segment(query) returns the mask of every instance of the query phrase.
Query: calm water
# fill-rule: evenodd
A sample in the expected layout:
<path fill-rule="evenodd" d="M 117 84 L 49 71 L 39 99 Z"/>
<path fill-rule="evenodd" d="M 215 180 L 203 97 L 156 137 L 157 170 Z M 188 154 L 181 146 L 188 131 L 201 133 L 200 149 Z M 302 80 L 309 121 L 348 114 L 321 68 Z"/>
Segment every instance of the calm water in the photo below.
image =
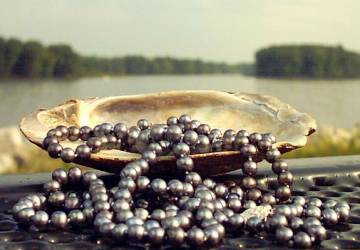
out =
<path fill-rule="evenodd" d="M 21 117 L 38 108 L 54 106 L 70 98 L 79 98 L 97 96 L 126 95 L 168 90 L 207 89 L 248 92 L 273 95 L 290 104 L 299 110 L 311 114 L 320 124 L 330 124 L 340 127 L 348 128 L 360 121 L 360 80 L 333 81 L 325 80 L 318 81 L 300 80 L 280 80 L 260 79 L 239 75 L 197 75 L 195 76 L 141 76 L 117 78 L 87 78 L 71 81 L 48 80 L 44 81 L 14 81 L 4 80 L 0 82 L 0 126 L 17 125 Z"/>

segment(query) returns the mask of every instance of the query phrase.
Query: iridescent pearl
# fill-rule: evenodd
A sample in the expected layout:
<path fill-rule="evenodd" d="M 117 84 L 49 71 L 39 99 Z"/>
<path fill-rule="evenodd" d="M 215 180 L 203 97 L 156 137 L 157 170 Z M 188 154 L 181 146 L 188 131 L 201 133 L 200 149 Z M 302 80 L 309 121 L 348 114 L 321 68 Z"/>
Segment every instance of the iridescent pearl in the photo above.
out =
<path fill-rule="evenodd" d="M 65 140 L 68 136 L 69 133 L 68 128 L 62 125 L 58 126 L 57 125 L 56 130 L 57 130 L 61 132 L 61 136 L 60 138 L 61 140 Z"/>
<path fill-rule="evenodd" d="M 202 124 L 198 126 L 196 130 L 199 135 L 209 135 L 209 134 L 211 130 L 210 126 L 207 124 Z"/>
<path fill-rule="evenodd" d="M 185 238 L 185 233 L 183 229 L 181 228 L 174 228 L 174 227 L 166 230 L 166 234 L 168 238 L 169 243 L 172 245 L 177 246 L 182 244 Z"/>
<path fill-rule="evenodd" d="M 166 214 L 164 210 L 160 209 L 154 209 L 153 212 L 152 212 L 150 217 L 155 220 L 160 221 L 161 221 L 166 218 Z"/>
<path fill-rule="evenodd" d="M 70 141 L 75 141 L 79 139 L 80 134 L 80 130 L 79 128 L 75 126 L 72 126 L 68 128 L 69 135 L 68 138 Z"/>
<path fill-rule="evenodd" d="M 275 236 L 277 241 L 282 244 L 286 244 L 291 240 L 293 236 L 293 232 L 290 228 L 286 227 L 280 227 L 276 229 L 276 231 Z"/>
<path fill-rule="evenodd" d="M 189 130 L 184 133 L 183 142 L 189 145 L 190 146 L 195 146 L 197 144 L 198 140 L 198 135 L 195 131 L 191 130 Z"/>
<path fill-rule="evenodd" d="M 199 135 L 198 139 L 198 143 L 195 150 L 198 153 L 206 153 L 211 151 L 211 144 L 209 138 L 205 135 Z"/>
<path fill-rule="evenodd" d="M 33 216 L 35 215 L 35 210 L 33 208 L 27 207 L 19 211 L 16 215 L 16 217 L 21 223 L 28 224 Z"/>
<path fill-rule="evenodd" d="M 249 140 L 248 137 L 244 136 L 236 136 L 234 141 L 233 144 L 235 150 L 239 150 L 244 146 L 248 144 L 249 144 Z"/>
<path fill-rule="evenodd" d="M 32 223 L 38 228 L 42 228 L 46 226 L 48 224 L 49 220 L 49 216 L 46 211 L 38 210 L 40 211 L 36 211 L 34 215 L 31 218 Z"/>
<path fill-rule="evenodd" d="M 271 149 L 266 152 L 266 160 L 271 163 L 272 163 L 278 160 L 281 156 L 281 154 L 279 150 L 275 148 L 273 149 Z"/>
<path fill-rule="evenodd" d="M 118 222 L 125 222 L 130 218 L 134 217 L 134 215 L 132 211 L 130 210 L 123 210 L 121 211 L 117 213 L 116 212 L 115 220 Z"/>
<path fill-rule="evenodd" d="M 65 213 L 61 211 L 56 211 L 52 213 L 51 217 L 51 221 L 52 223 L 55 227 L 63 229 L 64 228 L 67 226 L 67 217 L 66 213 Z"/>
<path fill-rule="evenodd" d="M 215 189 L 214 187 L 214 191 L 217 197 L 225 197 L 228 193 L 228 189 L 225 185 L 221 184 L 216 184 Z"/>
<path fill-rule="evenodd" d="M 42 144 L 44 149 L 48 149 L 49 145 L 52 144 L 58 144 L 59 142 L 58 138 L 57 138 L 54 136 L 47 136 L 43 141 L 43 143 Z"/>
<path fill-rule="evenodd" d="M 194 163 L 192 159 L 188 156 L 183 156 L 176 160 L 177 169 L 181 170 L 179 171 L 185 171 L 183 172 L 189 171 L 189 172 L 193 170 L 194 166 Z"/>
<path fill-rule="evenodd" d="M 157 178 L 158 179 L 154 179 L 151 183 L 151 187 L 154 192 L 159 193 L 165 193 L 167 188 L 167 184 L 166 183 L 163 179 Z"/>
<path fill-rule="evenodd" d="M 49 195 L 48 200 L 49 203 L 54 206 L 59 206 L 63 204 L 65 200 L 65 195 L 64 193 L 60 191 L 55 191 L 57 192 L 53 192 Z"/>
<path fill-rule="evenodd" d="M 174 146 L 173 151 L 174 154 L 177 158 L 185 156 L 189 154 L 190 154 L 190 148 L 187 144 L 183 143 L 178 143 Z"/>
<path fill-rule="evenodd" d="M 194 227 L 187 231 L 187 240 L 190 245 L 199 246 L 203 245 L 205 241 L 205 233 L 199 228 Z"/>
<path fill-rule="evenodd" d="M 149 163 L 151 165 L 156 163 L 156 158 L 157 160 L 156 153 L 153 151 L 147 150 L 142 153 L 142 159 Z"/>
<path fill-rule="evenodd" d="M 125 237 L 127 233 L 128 227 L 126 224 L 121 223 L 116 225 L 115 225 L 111 231 L 111 234 L 114 239 L 119 240 L 123 240 Z"/>
<path fill-rule="evenodd" d="M 295 217 L 291 218 L 290 224 L 289 224 L 292 229 L 296 231 L 301 229 L 304 223 L 302 219 L 298 217 Z"/>
<path fill-rule="evenodd" d="M 235 214 L 230 217 L 229 218 L 229 224 L 232 231 L 237 231 L 242 229 L 245 223 L 245 220 L 241 214 Z"/>
<path fill-rule="evenodd" d="M 75 209 L 75 210 L 70 211 L 68 216 L 69 220 L 69 223 L 74 226 L 80 226 L 85 222 L 86 218 L 83 212 L 79 210 Z"/>
<path fill-rule="evenodd" d="M 253 176 L 256 175 L 257 171 L 257 164 L 253 161 L 247 161 L 245 162 L 244 162 L 242 170 L 245 175 Z"/>
<path fill-rule="evenodd" d="M 283 215 L 277 214 L 275 214 L 269 218 L 266 223 L 267 228 L 271 231 L 272 230 L 276 230 L 274 229 L 284 226 L 282 227 L 286 227 L 288 224 L 288 222 L 285 216 Z"/>
<path fill-rule="evenodd" d="M 54 180 L 52 180 L 44 184 L 43 188 L 45 191 L 46 192 L 55 192 L 59 190 L 60 190 L 61 187 L 59 182 Z"/>
<path fill-rule="evenodd" d="M 174 143 L 179 143 L 182 137 L 182 129 L 177 125 L 172 125 L 168 127 L 166 133 L 166 138 L 169 142 Z"/>
<path fill-rule="evenodd" d="M 186 124 L 191 122 L 192 120 L 191 121 L 191 116 L 187 114 L 184 114 L 180 116 L 178 120 L 179 123 Z"/>
<path fill-rule="evenodd" d="M 92 129 L 88 126 L 82 126 L 81 128 L 80 126 L 79 133 L 79 138 L 84 141 L 86 141 L 91 137 Z"/>
<path fill-rule="evenodd" d="M 175 179 L 168 181 L 168 186 L 170 191 L 173 195 L 178 196 L 183 192 L 183 183 L 180 181 L 176 179 Z"/>
<path fill-rule="evenodd" d="M 312 245 L 311 239 L 309 235 L 307 233 L 303 232 L 298 232 L 298 233 L 294 235 L 294 242 L 297 247 L 304 248 L 310 248 Z"/>
<path fill-rule="evenodd" d="M 321 211 L 318 207 L 311 205 L 307 207 L 304 212 L 307 217 L 310 217 L 321 218 Z"/>
<path fill-rule="evenodd" d="M 192 185 L 196 187 L 197 186 L 201 183 L 202 180 L 200 175 L 198 173 L 194 172 L 189 172 L 191 173 L 186 174 L 185 178 L 185 182 L 191 183 Z"/>
<path fill-rule="evenodd" d="M 293 181 L 293 176 L 291 172 L 287 171 L 279 173 L 278 178 L 278 183 L 281 185 L 290 185 L 288 186 L 292 185 Z"/>
<path fill-rule="evenodd" d="M 149 240 L 151 244 L 157 245 L 161 244 L 165 236 L 165 231 L 164 229 L 160 227 L 156 227 L 149 230 L 148 235 Z"/>
<path fill-rule="evenodd" d="M 261 219 L 260 218 L 256 216 L 251 216 L 246 222 L 246 227 L 251 233 L 256 234 L 260 232 L 263 224 Z"/>
<path fill-rule="evenodd" d="M 156 141 L 160 141 L 164 139 L 164 135 L 166 130 L 164 125 L 155 125 L 151 128 L 150 135 L 151 139 L 156 142 Z"/>
<path fill-rule="evenodd" d="M 114 197 L 116 199 L 123 199 L 129 202 L 132 200 L 132 196 L 129 190 L 127 189 L 119 189 L 119 190 L 115 192 Z"/>
<path fill-rule="evenodd" d="M 79 159 L 86 159 L 90 158 L 91 154 L 91 148 L 89 146 L 85 145 L 81 145 L 77 146 L 77 147 L 75 151 L 76 155 Z"/>
<path fill-rule="evenodd" d="M 144 119 L 140 119 L 139 121 L 138 119 L 137 126 L 141 129 L 139 130 L 144 130 L 149 128 L 150 126 L 150 122 L 148 120 Z"/>
<path fill-rule="evenodd" d="M 48 151 L 49 156 L 52 158 L 58 158 L 60 154 L 63 149 L 63 147 L 58 143 L 51 143 L 48 147 L 47 149 Z"/>
<path fill-rule="evenodd" d="M 61 184 L 66 184 L 68 181 L 68 177 L 66 171 L 62 169 L 57 169 L 52 172 L 52 179 L 60 183 Z"/>
<path fill-rule="evenodd" d="M 331 225 L 329 226 L 336 225 L 338 222 L 338 215 L 335 210 L 328 208 L 327 208 L 322 211 L 322 215 L 323 221 L 325 225 Z"/>
<path fill-rule="evenodd" d="M 136 181 L 137 188 L 141 191 L 146 190 L 148 188 L 150 183 L 150 179 L 148 177 L 144 176 L 139 176 Z"/>
<path fill-rule="evenodd" d="M 167 125 L 169 126 L 178 124 L 178 118 L 174 116 L 172 116 L 168 118 L 167 121 Z"/>
<path fill-rule="evenodd" d="M 141 241 L 143 238 L 145 234 L 145 230 L 144 226 L 140 225 L 132 225 L 128 227 L 127 233 L 129 240 L 134 241 Z"/>
<path fill-rule="evenodd" d="M 316 242 L 319 242 L 325 240 L 327 237 L 327 232 L 325 228 L 323 226 L 319 225 L 313 225 L 307 228 L 307 232 L 308 232 L 310 236 L 314 238 Z"/>
<path fill-rule="evenodd" d="M 208 136 L 210 141 L 212 142 L 216 140 L 218 140 L 222 138 L 222 135 L 221 130 L 217 129 L 212 129 L 209 134 L 209 136 Z"/>
<path fill-rule="evenodd" d="M 97 175 L 93 172 L 85 172 L 83 175 L 82 181 L 85 186 L 89 186 L 92 181 L 97 180 Z"/>
<path fill-rule="evenodd" d="M 60 157 L 64 162 L 69 163 L 74 161 L 75 159 L 75 153 L 73 149 L 71 148 L 65 148 L 61 151 L 60 156 Z"/>
<path fill-rule="evenodd" d="M 278 187 L 275 194 L 276 198 L 277 198 L 282 201 L 287 201 L 291 196 L 291 189 L 287 186 L 282 186 Z"/>

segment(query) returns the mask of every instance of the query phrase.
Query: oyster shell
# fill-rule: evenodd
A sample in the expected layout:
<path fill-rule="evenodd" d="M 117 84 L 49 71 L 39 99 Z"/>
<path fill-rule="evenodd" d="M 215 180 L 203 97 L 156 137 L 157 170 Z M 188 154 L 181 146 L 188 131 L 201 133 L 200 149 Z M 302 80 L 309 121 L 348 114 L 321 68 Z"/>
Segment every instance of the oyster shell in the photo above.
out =
<path fill-rule="evenodd" d="M 169 116 L 177 116 L 186 113 L 199 120 L 223 131 L 229 128 L 236 130 L 245 129 L 251 132 L 270 133 L 274 134 L 278 140 L 277 145 L 281 152 L 286 152 L 304 146 L 307 141 L 307 137 L 315 131 L 316 127 L 315 120 L 305 113 L 301 113 L 274 97 L 243 93 L 230 93 L 218 91 L 171 91 L 139 95 L 123 96 L 99 98 L 79 99 L 70 100 L 59 106 L 49 109 L 41 109 L 23 118 L 20 125 L 21 130 L 28 140 L 41 147 L 43 139 L 49 129 L 62 125 L 68 126 L 73 125 L 82 126 L 87 125 L 91 127 L 104 122 L 116 123 L 123 122 L 130 126 L 135 125 L 138 119 L 144 118 L 154 123 L 164 123 Z M 192 155 L 196 166 L 195 170 L 204 175 L 214 175 L 237 169 L 241 166 L 241 158 L 239 152 L 233 151 L 227 151 Z M 140 157 L 139 154 L 116 150 L 105 150 L 93 155 L 87 161 L 77 161 L 77 163 L 109 172 L 118 173 L 125 164 Z M 157 165 L 153 167 L 151 171 L 170 173 L 175 170 L 175 158 L 171 156 L 161 156 Z M 73 143 L 66 141 L 61 144 L 75 148 L 78 143 Z"/>

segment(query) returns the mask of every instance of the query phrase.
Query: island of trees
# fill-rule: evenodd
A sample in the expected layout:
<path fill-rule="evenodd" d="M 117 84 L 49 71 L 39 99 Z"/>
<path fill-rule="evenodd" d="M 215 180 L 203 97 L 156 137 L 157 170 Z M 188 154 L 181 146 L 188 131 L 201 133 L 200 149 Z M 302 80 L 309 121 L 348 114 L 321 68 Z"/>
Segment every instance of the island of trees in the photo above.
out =
<path fill-rule="evenodd" d="M 229 64 L 223 63 L 207 62 L 197 59 L 179 59 L 168 57 L 161 57 L 149 58 L 141 56 L 130 56 L 107 58 L 83 56 L 76 52 L 68 45 L 55 45 L 45 46 L 37 41 L 31 41 L 23 42 L 17 39 L 8 39 L 0 38 L 0 77 L 71 77 L 86 76 L 109 75 L 124 75 L 147 74 L 192 74 L 225 73 L 251 73 L 253 69 L 253 65 L 249 64 Z"/>
<path fill-rule="evenodd" d="M 298 77 L 321 78 L 351 78 L 360 77 L 360 54 L 346 50 L 340 46 L 335 47 L 325 46 L 303 45 L 301 46 L 293 45 L 287 46 L 274 46 L 259 50 L 256 54 L 256 61 L 255 70 L 257 76 L 266 77 Z"/>
<path fill-rule="evenodd" d="M 0 37 L 0 78 L 9 77 L 27 77 L 31 78 L 66 77 L 96 76 L 103 75 L 135 75 L 158 74 L 198 74 L 231 73 L 254 74 L 261 77 L 298 77 L 321 78 L 351 78 L 360 77 L 360 54 L 346 50 L 340 46 L 335 47 L 315 45 L 293 45 L 273 46 L 256 51 L 256 65 L 243 63 L 235 64 L 230 64 L 222 62 L 208 62 L 197 59 L 183 59 L 168 57 L 147 57 L 135 55 L 109 58 L 82 55 L 73 50 L 69 45 L 61 44 L 46 46 L 37 41 L 29 41 L 23 42 L 15 38 L 5 39 Z"/>

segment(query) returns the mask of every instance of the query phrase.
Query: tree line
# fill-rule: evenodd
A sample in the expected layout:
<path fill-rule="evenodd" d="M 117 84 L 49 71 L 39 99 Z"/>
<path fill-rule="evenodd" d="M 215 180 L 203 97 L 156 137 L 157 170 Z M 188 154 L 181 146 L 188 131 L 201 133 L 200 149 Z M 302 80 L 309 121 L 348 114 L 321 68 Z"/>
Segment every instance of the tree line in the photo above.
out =
<path fill-rule="evenodd" d="M 72 77 L 85 76 L 108 75 L 126 75 L 149 74 L 194 74 L 217 73 L 251 73 L 253 69 L 251 64 L 229 64 L 223 63 L 207 62 L 197 59 L 179 59 L 168 57 L 161 57 L 149 58 L 142 56 L 128 56 L 111 58 L 83 56 L 76 52 L 68 45 L 63 44 L 46 46 L 37 41 L 31 41 L 23 42 L 17 39 L 12 38 L 8 39 L 0 38 L 0 77 Z"/>
<path fill-rule="evenodd" d="M 273 46 L 259 50 L 256 54 L 256 58 L 255 71 L 257 76 L 274 77 L 300 77 L 323 78 L 351 78 L 360 77 L 360 54 L 346 50 L 341 46 L 332 47 L 330 46 L 304 45 L 290 45 L 286 46 Z"/>

